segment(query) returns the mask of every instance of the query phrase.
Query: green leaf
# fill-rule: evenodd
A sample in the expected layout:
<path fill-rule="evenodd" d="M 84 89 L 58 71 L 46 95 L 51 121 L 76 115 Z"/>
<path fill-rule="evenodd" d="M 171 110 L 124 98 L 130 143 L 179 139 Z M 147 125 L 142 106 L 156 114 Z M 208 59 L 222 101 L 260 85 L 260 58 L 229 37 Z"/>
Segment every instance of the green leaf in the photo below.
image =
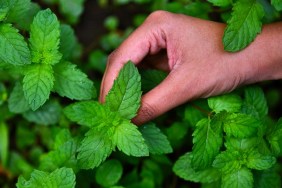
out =
<path fill-rule="evenodd" d="M 225 30 L 223 40 L 225 50 L 233 52 L 240 50 L 244 48 L 248 45 L 254 40 L 258 33 L 260 33 L 262 25 L 261 20 L 264 15 L 264 10 L 260 3 L 255 0 L 238 0 L 233 7 L 233 11 L 231 19 L 227 23 L 227 27 Z"/>
<path fill-rule="evenodd" d="M 110 118 L 112 113 L 109 109 L 97 102 L 93 101 L 85 101 L 83 102 L 78 102 L 68 106 L 64 110 L 65 115 L 71 120 L 81 125 L 85 126 L 92 127 L 99 124 L 100 123 L 105 121 L 109 121 L 109 122 L 113 120 L 113 118 Z"/>
<path fill-rule="evenodd" d="M 224 7 L 231 5 L 232 1 L 233 0 L 207 0 L 210 2 L 215 6 Z"/>
<path fill-rule="evenodd" d="M 30 64 L 31 60 L 30 52 L 26 43 L 23 36 L 18 33 L 18 30 L 12 27 L 11 24 L 4 24 L 0 23 L 0 61 L 14 65 L 21 65 Z"/>
<path fill-rule="evenodd" d="M 248 168 L 259 170 L 263 170 L 268 169 L 274 165 L 276 161 L 275 157 L 260 154 L 257 150 L 254 150 L 250 152 L 247 159 L 248 160 L 247 165 Z"/>
<path fill-rule="evenodd" d="M 2 122 L 0 122 L 0 159 L 1 163 L 0 164 L 1 164 L 5 167 L 7 163 L 8 158 L 8 154 L 9 150 L 8 152 L 9 140 L 9 133 L 8 128 L 6 124 Z"/>
<path fill-rule="evenodd" d="M 83 11 L 84 5 L 85 0 L 58 0 L 59 4 L 60 12 L 65 16 L 69 23 L 74 24 L 79 20 L 79 17 Z"/>
<path fill-rule="evenodd" d="M 203 119 L 197 123 L 195 131 L 193 133 L 193 140 L 192 159 L 192 164 L 193 168 L 199 170 L 207 168 L 211 166 L 212 162 L 217 154 L 219 153 L 219 150 L 222 144 L 222 137 L 221 128 L 217 127 L 219 126 L 217 122 L 218 121 L 212 121 L 209 119 Z"/>
<path fill-rule="evenodd" d="M 60 45 L 59 50 L 62 54 L 63 55 L 63 59 L 70 59 L 72 57 L 72 53 L 73 53 L 78 42 L 73 29 L 68 25 L 66 24 L 62 24 L 60 27 L 60 34 L 61 32 L 60 39 Z"/>
<path fill-rule="evenodd" d="M 207 168 L 203 170 L 197 171 L 195 171 L 192 167 L 191 163 L 192 157 L 191 153 L 186 153 L 186 154 L 180 157 L 176 162 L 173 167 L 173 172 L 178 176 L 185 180 L 195 182 L 206 183 L 210 183 L 218 180 L 221 176 L 220 172 L 217 169 L 213 168 Z"/>
<path fill-rule="evenodd" d="M 211 109 L 217 113 L 222 112 L 220 111 L 235 112 L 239 112 L 239 109 L 240 111 L 242 105 L 242 101 L 240 97 L 240 96 L 233 94 L 226 94 L 224 95 L 212 97 L 208 99 L 208 104 Z"/>
<path fill-rule="evenodd" d="M 282 118 L 280 118 L 275 126 L 275 127 L 267 137 L 268 140 L 270 144 L 272 151 L 275 155 L 278 155 L 281 151 L 280 145 L 282 140 Z"/>
<path fill-rule="evenodd" d="M 282 9 L 282 1 L 280 0 L 271 0 L 271 4 L 274 6 L 277 11 L 281 11 Z"/>
<path fill-rule="evenodd" d="M 222 179 L 222 183 L 221 187 L 224 188 L 249 188 L 253 187 L 253 175 L 251 171 L 249 169 L 245 168 L 241 168 L 236 171 L 235 172 L 223 175 Z"/>
<path fill-rule="evenodd" d="M 117 146 L 118 149 L 127 155 L 136 157 L 147 156 L 149 155 L 149 150 L 141 133 L 140 133 L 135 125 L 127 121 L 124 121 L 118 125 L 115 129 L 115 130 L 113 137 L 112 136 L 113 144 Z"/>
<path fill-rule="evenodd" d="M 228 137 L 233 136 L 237 138 L 244 138 L 256 135 L 258 127 L 261 126 L 261 122 L 254 118 L 254 117 L 244 114 L 235 114 L 231 113 L 233 114 L 227 114 L 227 115 L 224 121 L 224 130 L 226 133 Z"/>
<path fill-rule="evenodd" d="M 232 137 L 228 137 L 226 141 L 225 145 L 228 150 L 230 150 L 243 151 L 241 152 L 247 151 L 255 147 L 259 144 L 259 141 L 257 137 L 243 138 L 240 139 Z"/>
<path fill-rule="evenodd" d="M 19 17 L 20 18 L 21 18 L 25 16 L 25 14 L 27 14 L 30 8 L 31 4 L 30 0 L 8 0 L 9 6 L 9 12 L 7 16 L 7 21 L 10 22 L 16 22 L 16 23 L 20 21 Z"/>
<path fill-rule="evenodd" d="M 23 87 L 21 83 L 19 82 L 18 81 L 15 85 L 15 86 L 12 91 L 8 100 L 8 106 L 10 111 L 16 113 L 22 113 L 29 110 L 30 108 L 28 102 L 24 96 Z"/>
<path fill-rule="evenodd" d="M 78 150 L 78 154 L 77 159 L 78 159 L 79 167 L 83 169 L 91 169 L 100 165 L 111 153 L 114 147 L 113 146 L 111 138 L 114 136 L 106 129 L 108 128 L 102 128 L 92 127 L 86 134 Z"/>
<path fill-rule="evenodd" d="M 48 171 L 52 171 L 56 169 L 56 168 L 65 167 L 71 168 L 75 171 L 77 170 L 77 166 L 76 153 L 78 146 L 78 145 L 77 141 L 71 138 L 65 142 L 60 146 L 55 149 L 54 151 L 50 151 L 50 152 L 40 157 L 40 169 Z"/>
<path fill-rule="evenodd" d="M 122 165 L 118 160 L 114 159 L 107 161 L 100 166 L 98 168 L 96 172 L 95 176 L 97 183 L 104 187 L 109 187 L 114 185 L 118 182 L 122 175 L 123 170 Z"/>
<path fill-rule="evenodd" d="M 51 64 L 55 64 L 59 62 L 62 56 L 59 51 L 60 35 L 60 27 L 59 22 L 57 19 L 56 15 L 52 13 L 50 9 L 46 9 L 46 10 L 39 11 L 36 16 L 35 16 L 30 28 L 30 45 L 32 56 L 32 62 L 37 63 Z"/>
<path fill-rule="evenodd" d="M 24 118 L 31 122 L 33 122 L 42 125 L 50 125 L 58 123 L 59 120 L 61 116 L 61 109 L 62 111 L 60 104 L 57 102 L 51 101 L 53 102 L 48 102 L 41 107 L 35 111 L 28 111 L 23 114 Z"/>
<path fill-rule="evenodd" d="M 75 175 L 72 169 L 63 167 L 52 172 L 50 174 L 42 171 L 34 170 L 31 175 L 31 177 L 28 181 L 26 180 L 21 176 L 18 181 L 19 182 L 15 185 L 19 188 L 33 188 L 37 187 L 44 188 L 52 188 L 56 187 L 65 188 L 74 188 L 75 186 Z"/>
<path fill-rule="evenodd" d="M 235 171 L 239 170 L 241 167 L 241 163 L 243 162 L 239 160 L 241 159 L 243 154 L 237 151 L 224 151 L 217 155 L 214 161 L 213 162 L 213 167 L 218 169 L 225 173 L 232 173 Z"/>
<path fill-rule="evenodd" d="M 128 63 L 124 65 L 124 66 L 119 73 L 118 77 L 114 82 L 112 89 L 111 89 L 106 97 L 106 105 L 109 106 L 112 111 L 117 111 L 123 117 L 127 119 L 131 119 L 135 116 L 140 105 L 141 95 L 141 85 L 140 81 L 141 79 L 137 69 L 134 65 L 133 63 L 129 62 Z"/>
<path fill-rule="evenodd" d="M 35 64 L 30 66 L 29 66 L 26 71 L 25 76 L 23 80 L 23 89 L 25 97 L 27 100 L 32 110 L 36 110 L 37 109 L 44 104 L 49 97 L 51 89 L 53 88 L 54 79 L 52 67 L 50 65 L 44 64 Z"/>
<path fill-rule="evenodd" d="M 9 7 L 8 3 L 3 1 L 4 2 L 0 2 L 0 22 L 5 20 L 7 15 L 9 11 Z"/>
<path fill-rule="evenodd" d="M 279 172 L 275 172 L 277 171 L 276 168 L 271 168 L 271 169 L 260 171 L 254 171 L 254 187 L 257 188 L 281 188 L 281 178 Z"/>
<path fill-rule="evenodd" d="M 60 96 L 65 97 L 65 96 L 71 99 L 82 100 L 88 100 L 94 97 L 96 97 L 97 93 L 92 81 L 88 79 L 86 74 L 79 70 L 75 65 L 68 62 L 61 62 L 54 66 L 54 74 L 55 78 L 54 89 Z"/>
<path fill-rule="evenodd" d="M 268 109 L 267 102 L 262 89 L 258 87 L 254 86 L 252 87 L 247 87 L 245 90 L 245 96 L 244 105 L 242 111 L 247 114 L 254 115 L 254 117 L 258 117 L 261 118 L 266 116 L 268 112 Z"/>
<path fill-rule="evenodd" d="M 149 149 L 149 152 L 153 154 L 165 154 L 170 153 L 172 152 L 172 148 L 168 140 L 167 139 L 166 135 L 163 134 L 160 129 L 155 126 L 155 124 L 151 123 L 149 123 L 139 127 L 140 132 L 141 132 L 144 139 L 145 139 L 145 143 L 146 143 Z"/>

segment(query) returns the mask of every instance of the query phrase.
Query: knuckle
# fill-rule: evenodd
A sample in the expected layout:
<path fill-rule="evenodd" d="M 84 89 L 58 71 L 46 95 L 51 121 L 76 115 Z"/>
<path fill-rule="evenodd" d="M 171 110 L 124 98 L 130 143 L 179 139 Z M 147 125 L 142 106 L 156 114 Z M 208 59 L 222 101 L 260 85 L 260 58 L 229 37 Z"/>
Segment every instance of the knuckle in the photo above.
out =
<path fill-rule="evenodd" d="M 156 116 L 158 113 L 158 109 L 154 106 L 147 103 L 143 103 L 139 113 L 143 115 L 142 116 L 143 121 L 147 121 L 151 120 L 156 117 Z"/>
<path fill-rule="evenodd" d="M 146 20 L 148 22 L 159 22 L 163 20 L 165 20 L 165 18 L 166 18 L 172 13 L 170 13 L 166 11 L 160 10 L 159 10 L 152 12 L 148 17 Z"/>

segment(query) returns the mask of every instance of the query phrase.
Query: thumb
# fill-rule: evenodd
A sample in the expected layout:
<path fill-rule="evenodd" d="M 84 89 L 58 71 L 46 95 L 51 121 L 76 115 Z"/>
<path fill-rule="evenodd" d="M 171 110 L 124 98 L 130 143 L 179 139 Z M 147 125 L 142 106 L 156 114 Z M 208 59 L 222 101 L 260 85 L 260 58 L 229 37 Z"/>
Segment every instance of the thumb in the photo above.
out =
<path fill-rule="evenodd" d="M 157 11 L 159 12 L 152 13 L 141 26 L 137 29 L 122 43 L 118 49 L 117 49 L 109 56 L 107 66 L 102 82 L 100 92 L 100 102 L 104 102 L 105 97 L 112 86 L 114 81 L 118 75 L 119 72 L 123 65 L 130 60 L 137 64 L 143 60 L 147 55 L 151 54 L 155 54 L 162 49 L 166 48 L 166 40 L 165 29 L 162 28 L 163 25 L 161 21 L 166 18 L 164 16 L 171 13 L 167 13 L 163 11 Z"/>

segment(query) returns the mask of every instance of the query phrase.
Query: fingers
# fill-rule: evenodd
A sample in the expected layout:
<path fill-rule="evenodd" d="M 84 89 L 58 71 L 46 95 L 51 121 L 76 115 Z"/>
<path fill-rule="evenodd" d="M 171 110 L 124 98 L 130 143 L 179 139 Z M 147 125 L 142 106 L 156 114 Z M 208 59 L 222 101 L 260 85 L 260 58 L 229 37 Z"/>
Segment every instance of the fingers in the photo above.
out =
<path fill-rule="evenodd" d="M 192 93 L 186 92 L 190 89 L 184 85 L 187 80 L 183 80 L 183 70 L 180 69 L 176 70 L 172 70 L 165 80 L 152 90 L 145 94 L 142 98 L 142 103 L 137 116 L 132 120 L 135 124 L 140 125 L 155 118 L 160 115 L 181 104 L 192 98 Z"/>
<path fill-rule="evenodd" d="M 117 50 L 116 50 L 109 56 L 106 70 L 102 81 L 100 93 L 100 102 L 105 102 L 105 97 L 108 92 L 112 86 L 114 81 L 123 65 L 130 60 L 137 64 L 145 57 L 149 54 L 156 54 L 162 49 L 166 48 L 166 38 L 164 30 L 161 23 L 160 19 L 165 19 L 167 13 L 161 12 L 156 12 L 149 16 L 148 18 L 144 23 L 144 24 L 134 31 L 120 46 Z"/>

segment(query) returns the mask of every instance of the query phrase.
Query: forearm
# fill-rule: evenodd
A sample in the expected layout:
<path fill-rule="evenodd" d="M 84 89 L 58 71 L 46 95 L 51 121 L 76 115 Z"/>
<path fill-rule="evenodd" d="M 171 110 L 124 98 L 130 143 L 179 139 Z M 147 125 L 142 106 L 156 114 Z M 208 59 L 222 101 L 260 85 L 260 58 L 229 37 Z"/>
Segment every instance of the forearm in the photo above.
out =
<path fill-rule="evenodd" d="M 282 23 L 276 23 L 263 26 L 262 32 L 257 37 L 248 47 L 240 52 L 239 53 L 243 62 L 240 63 L 246 63 L 241 67 L 245 68 L 244 72 L 246 80 L 244 84 L 248 84 L 268 80 L 273 80 L 282 79 Z"/>

